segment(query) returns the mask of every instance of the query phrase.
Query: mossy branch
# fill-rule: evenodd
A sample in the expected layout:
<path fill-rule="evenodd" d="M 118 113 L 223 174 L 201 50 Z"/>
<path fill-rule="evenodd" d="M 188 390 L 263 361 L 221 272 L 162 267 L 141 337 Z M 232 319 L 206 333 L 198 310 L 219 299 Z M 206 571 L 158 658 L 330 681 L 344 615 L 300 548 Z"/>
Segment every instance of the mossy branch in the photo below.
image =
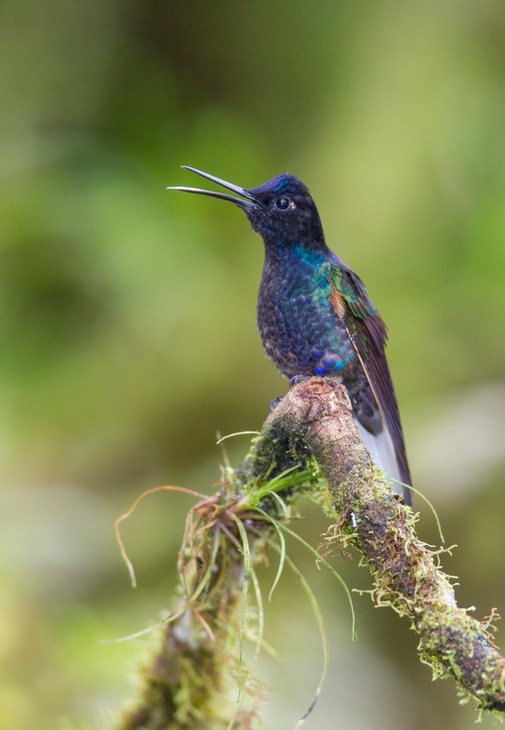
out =
<path fill-rule="evenodd" d="M 476 699 L 480 708 L 505 713 L 505 660 L 492 644 L 487 628 L 457 606 L 452 585 L 439 566 L 438 553 L 429 549 L 416 535 L 415 518 L 371 460 L 353 422 L 350 404 L 344 387 L 327 379 L 313 378 L 294 386 L 269 416 L 243 464 L 229 476 L 224 490 L 193 509 L 190 551 L 187 538 L 183 550 L 183 574 L 193 564 L 192 576 L 184 592 L 185 610 L 163 629 L 161 649 L 147 667 L 142 696 L 136 707 L 122 718 L 121 730 L 167 730 L 171 728 L 221 728 L 226 717 L 230 728 L 252 728 L 257 715 L 257 704 L 235 716 L 233 708 L 224 701 L 226 680 L 233 674 L 231 638 L 239 632 L 244 573 L 244 551 L 241 541 L 246 536 L 251 556 L 264 552 L 266 531 L 272 533 L 272 523 L 258 519 L 257 505 L 273 519 L 283 518 L 278 500 L 267 494 L 258 504 L 253 496 L 261 493 L 261 486 L 291 468 L 292 482 L 281 493 L 284 500 L 296 497 L 297 475 L 315 461 L 327 481 L 335 522 L 331 540 L 358 550 L 369 566 L 374 582 L 373 596 L 377 605 L 387 605 L 410 620 L 412 629 L 419 635 L 419 658 L 431 666 L 436 677 L 454 677 L 463 693 Z M 208 570 L 211 576 L 195 601 L 188 598 L 199 584 L 198 572 Z"/>
<path fill-rule="evenodd" d="M 351 416 L 351 409 L 345 388 L 323 379 L 314 378 L 293 388 L 266 421 L 263 431 L 265 439 L 258 443 L 246 462 L 246 470 L 257 475 L 269 461 L 268 454 L 280 430 L 288 441 L 303 444 L 315 458 L 328 482 L 336 518 L 336 538 L 360 551 L 368 563 L 374 579 L 374 594 L 377 605 L 389 605 L 398 613 L 409 618 L 412 627 L 420 637 L 419 650 L 421 660 L 431 665 L 437 677 L 453 676 L 465 693 L 475 698 L 483 709 L 505 712 L 505 660 L 492 644 L 486 627 L 457 605 L 453 588 L 448 578 L 438 567 L 437 553 L 432 551 L 416 536 L 414 515 L 392 491 L 388 483 L 374 465 L 360 438 Z"/>

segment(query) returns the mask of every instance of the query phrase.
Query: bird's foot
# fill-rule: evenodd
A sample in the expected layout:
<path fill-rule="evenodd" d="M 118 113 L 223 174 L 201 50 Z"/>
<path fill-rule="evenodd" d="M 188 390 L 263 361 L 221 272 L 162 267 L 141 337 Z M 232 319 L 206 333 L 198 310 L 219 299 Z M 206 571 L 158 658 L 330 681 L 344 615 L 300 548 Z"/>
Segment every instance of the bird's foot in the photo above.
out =
<path fill-rule="evenodd" d="M 289 387 L 291 388 L 303 381 L 311 378 L 312 376 L 313 375 L 297 374 L 290 379 L 289 383 Z"/>
<path fill-rule="evenodd" d="M 311 378 L 313 375 L 298 374 L 294 376 L 289 380 L 289 387 L 291 388 L 303 381 Z M 269 409 L 271 413 L 282 400 L 284 396 L 280 396 L 270 402 Z"/>
<path fill-rule="evenodd" d="M 284 396 L 279 396 L 271 401 L 269 405 L 269 409 L 271 413 L 277 406 L 283 400 Z"/>

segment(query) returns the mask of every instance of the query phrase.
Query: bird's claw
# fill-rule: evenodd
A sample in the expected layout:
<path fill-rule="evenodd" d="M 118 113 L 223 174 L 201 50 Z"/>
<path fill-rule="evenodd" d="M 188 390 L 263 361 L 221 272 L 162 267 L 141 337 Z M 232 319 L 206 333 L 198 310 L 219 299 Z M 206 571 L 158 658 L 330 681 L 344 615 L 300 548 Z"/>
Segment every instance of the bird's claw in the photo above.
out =
<path fill-rule="evenodd" d="M 289 384 L 290 388 L 291 388 L 303 381 L 308 379 L 312 376 L 309 375 L 299 374 L 294 376 L 290 379 Z"/>
<path fill-rule="evenodd" d="M 274 399 L 270 402 L 269 407 L 270 412 L 272 412 L 277 406 L 283 400 L 284 396 L 278 396 L 278 397 Z"/>

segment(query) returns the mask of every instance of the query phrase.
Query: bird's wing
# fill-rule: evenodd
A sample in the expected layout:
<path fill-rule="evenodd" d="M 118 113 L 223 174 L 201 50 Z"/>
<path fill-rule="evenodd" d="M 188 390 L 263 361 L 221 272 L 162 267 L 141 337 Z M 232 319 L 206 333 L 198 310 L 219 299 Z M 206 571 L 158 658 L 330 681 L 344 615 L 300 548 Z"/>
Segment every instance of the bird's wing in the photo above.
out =
<path fill-rule="evenodd" d="M 387 337 L 387 329 L 378 312 L 368 296 L 364 284 L 355 273 L 339 260 L 337 264 L 331 266 L 331 289 L 330 300 L 338 316 L 343 320 L 356 353 L 373 393 L 384 422 L 391 436 L 403 479 L 410 485 L 411 481 L 397 401 L 385 353 Z"/>

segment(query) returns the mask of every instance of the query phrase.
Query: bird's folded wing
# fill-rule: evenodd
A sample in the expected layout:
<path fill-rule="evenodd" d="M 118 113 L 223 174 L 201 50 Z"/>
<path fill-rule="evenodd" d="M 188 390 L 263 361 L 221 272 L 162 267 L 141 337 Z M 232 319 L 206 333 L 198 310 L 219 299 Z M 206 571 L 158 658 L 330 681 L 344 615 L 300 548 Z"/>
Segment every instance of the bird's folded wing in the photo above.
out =
<path fill-rule="evenodd" d="M 356 353 L 369 383 L 386 426 L 391 435 L 403 479 L 410 486 L 411 481 L 397 401 L 385 353 L 387 337 L 387 329 L 378 312 L 369 298 L 364 285 L 360 278 L 350 269 L 340 261 L 331 268 L 331 300 L 337 314 L 344 322 Z"/>

